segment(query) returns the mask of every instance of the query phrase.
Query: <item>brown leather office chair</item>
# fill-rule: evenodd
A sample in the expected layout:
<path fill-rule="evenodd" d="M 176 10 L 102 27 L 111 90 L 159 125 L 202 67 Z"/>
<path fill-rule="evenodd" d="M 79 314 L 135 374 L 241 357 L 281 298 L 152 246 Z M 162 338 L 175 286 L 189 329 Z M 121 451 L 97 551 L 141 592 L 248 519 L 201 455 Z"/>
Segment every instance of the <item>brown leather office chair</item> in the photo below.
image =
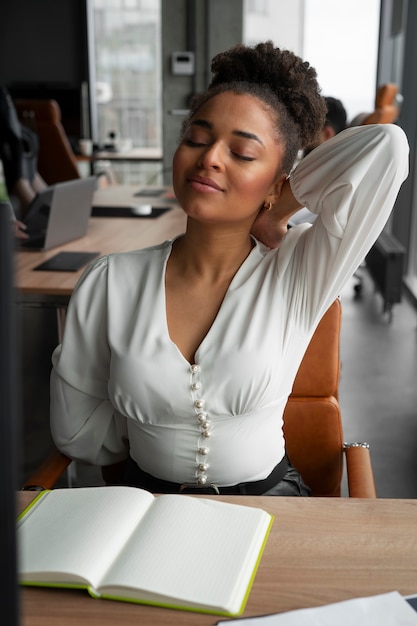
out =
<path fill-rule="evenodd" d="M 340 496 L 344 464 L 347 470 L 349 497 L 376 497 L 370 454 L 367 444 L 344 444 L 340 407 L 338 401 L 339 363 L 339 342 L 341 322 L 341 303 L 337 299 L 323 317 L 307 350 L 298 372 L 293 390 L 284 413 L 284 430 L 288 454 L 293 464 L 301 473 L 306 483 L 310 486 L 313 496 Z M 55 449 L 42 465 L 25 483 L 24 488 L 52 488 L 71 461 Z M 117 483 L 122 472 L 123 464 L 101 468 L 106 483 Z"/>
<path fill-rule="evenodd" d="M 344 444 L 341 412 L 338 400 L 338 390 L 340 366 L 339 350 L 341 321 L 341 303 L 337 299 L 325 314 L 315 332 L 301 364 L 289 399 L 284 414 L 284 430 L 288 455 L 311 489 L 313 496 L 340 496 L 343 471 L 346 464 L 349 495 L 353 497 L 376 497 L 369 447 L 364 443 Z"/>
<path fill-rule="evenodd" d="M 362 125 L 373 124 L 381 124 L 394 123 L 398 117 L 399 113 L 399 108 L 396 101 L 398 90 L 397 84 L 389 83 L 381 86 L 377 89 L 375 101 L 375 110 L 371 113 L 362 121 Z"/>
<path fill-rule="evenodd" d="M 39 141 L 38 168 L 40 174 L 48 185 L 79 178 L 80 174 L 76 158 L 61 122 L 61 110 L 56 100 L 17 99 L 14 104 L 21 123 L 37 133 Z"/>
<path fill-rule="evenodd" d="M 377 88 L 375 99 L 375 106 L 374 111 L 367 113 L 361 113 L 354 118 L 350 124 L 350 126 L 393 123 L 397 120 L 400 112 L 398 101 L 400 97 L 398 93 L 398 86 L 393 83 L 387 83 Z"/>

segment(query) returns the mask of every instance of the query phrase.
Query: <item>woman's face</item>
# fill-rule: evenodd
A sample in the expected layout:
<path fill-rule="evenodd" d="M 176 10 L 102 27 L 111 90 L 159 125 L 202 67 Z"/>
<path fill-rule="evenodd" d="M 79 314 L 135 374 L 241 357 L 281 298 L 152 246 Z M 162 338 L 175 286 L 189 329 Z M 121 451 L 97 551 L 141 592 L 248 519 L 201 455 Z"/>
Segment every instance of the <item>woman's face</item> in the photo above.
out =
<path fill-rule="evenodd" d="M 173 159 L 173 184 L 177 199 L 189 217 L 209 222 L 234 223 L 243 220 L 253 221 L 266 200 L 272 200 L 268 195 L 273 193 L 281 172 L 282 148 L 277 142 L 273 115 L 259 99 L 253 96 L 224 92 L 213 97 L 200 107 L 187 126 Z"/>

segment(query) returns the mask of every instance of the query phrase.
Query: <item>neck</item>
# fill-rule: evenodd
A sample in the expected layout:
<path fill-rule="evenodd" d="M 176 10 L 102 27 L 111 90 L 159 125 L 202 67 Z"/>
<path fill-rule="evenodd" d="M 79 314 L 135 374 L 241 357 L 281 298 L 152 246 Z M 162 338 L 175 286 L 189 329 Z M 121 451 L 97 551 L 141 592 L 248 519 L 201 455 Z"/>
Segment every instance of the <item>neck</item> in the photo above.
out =
<path fill-rule="evenodd" d="M 176 241 L 173 249 L 172 260 L 181 271 L 188 276 L 203 277 L 214 282 L 231 278 L 249 254 L 253 246 L 253 242 L 248 231 L 244 229 L 234 228 L 202 227 L 197 223 L 189 219 L 185 235 Z"/>

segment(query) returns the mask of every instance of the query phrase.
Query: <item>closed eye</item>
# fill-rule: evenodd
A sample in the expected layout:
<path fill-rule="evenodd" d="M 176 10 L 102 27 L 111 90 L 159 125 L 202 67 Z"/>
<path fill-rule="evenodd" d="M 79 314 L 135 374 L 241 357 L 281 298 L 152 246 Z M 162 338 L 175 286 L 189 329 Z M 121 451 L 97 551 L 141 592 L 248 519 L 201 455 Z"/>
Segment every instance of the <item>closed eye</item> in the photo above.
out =
<path fill-rule="evenodd" d="M 255 158 L 253 157 L 242 155 L 237 153 L 233 153 L 233 155 L 237 158 L 241 160 L 250 162 L 255 160 Z"/>
<path fill-rule="evenodd" d="M 209 144 L 199 141 L 195 141 L 189 138 L 185 138 L 184 141 L 185 144 L 192 147 L 199 147 L 204 146 Z"/>
<path fill-rule="evenodd" d="M 189 138 L 185 138 L 184 141 L 185 144 L 191 147 L 201 147 L 208 146 L 209 144 L 205 142 L 199 141 L 195 141 Z M 255 160 L 255 158 L 231 151 L 231 154 L 237 159 L 250 162 Z"/>
<path fill-rule="evenodd" d="M 192 148 L 204 147 L 208 147 L 210 144 L 210 140 L 205 139 L 201 140 L 194 139 L 190 137 L 184 137 L 184 144 Z M 231 149 L 230 154 L 235 158 L 239 160 L 247 162 L 251 162 L 255 160 L 255 157 L 250 156 L 242 154 Z"/>

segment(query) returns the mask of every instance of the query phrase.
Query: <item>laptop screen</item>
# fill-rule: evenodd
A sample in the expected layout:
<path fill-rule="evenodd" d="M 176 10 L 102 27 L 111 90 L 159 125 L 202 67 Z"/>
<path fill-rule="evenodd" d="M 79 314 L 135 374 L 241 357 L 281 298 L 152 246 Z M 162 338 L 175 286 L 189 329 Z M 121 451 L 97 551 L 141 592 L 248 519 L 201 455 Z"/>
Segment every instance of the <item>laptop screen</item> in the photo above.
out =
<path fill-rule="evenodd" d="M 26 247 L 46 250 L 68 242 L 83 236 L 86 234 L 89 219 L 91 215 L 93 194 L 96 186 L 96 178 L 92 177 L 82 178 L 55 184 L 38 193 L 31 204 L 23 221 L 27 228 L 28 239 L 23 241 L 22 245 Z"/>
<path fill-rule="evenodd" d="M 53 186 L 40 191 L 29 205 L 25 218 L 22 220 L 26 227 L 26 233 L 31 241 L 43 239 L 44 240 L 48 224 L 50 209 L 54 188 Z"/>

